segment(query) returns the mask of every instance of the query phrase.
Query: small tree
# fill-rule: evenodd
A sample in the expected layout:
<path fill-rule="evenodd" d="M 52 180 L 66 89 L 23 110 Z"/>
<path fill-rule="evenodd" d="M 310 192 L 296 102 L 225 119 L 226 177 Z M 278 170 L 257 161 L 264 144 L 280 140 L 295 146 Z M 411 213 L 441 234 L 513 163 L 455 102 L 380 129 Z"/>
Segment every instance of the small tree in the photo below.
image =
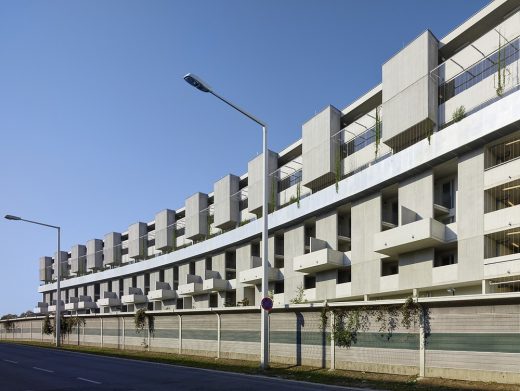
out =
<path fill-rule="evenodd" d="M 462 120 L 465 116 L 466 115 L 465 106 L 461 105 L 453 112 L 452 117 L 453 122 L 458 122 Z"/>
<path fill-rule="evenodd" d="M 54 327 L 52 323 L 51 322 L 49 315 L 46 315 L 43 321 L 43 323 L 42 330 L 44 334 L 49 335 L 53 334 L 54 332 Z"/>
<path fill-rule="evenodd" d="M 295 304 L 300 304 L 307 303 L 307 299 L 305 297 L 305 292 L 304 287 L 301 283 L 296 289 L 296 294 L 294 298 L 290 300 L 290 303 Z"/>

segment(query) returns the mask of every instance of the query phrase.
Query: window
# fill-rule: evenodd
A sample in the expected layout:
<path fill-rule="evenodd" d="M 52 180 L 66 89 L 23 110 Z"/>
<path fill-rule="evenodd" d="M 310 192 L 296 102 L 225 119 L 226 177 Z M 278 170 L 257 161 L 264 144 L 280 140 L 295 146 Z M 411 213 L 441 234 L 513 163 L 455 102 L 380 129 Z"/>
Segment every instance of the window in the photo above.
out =
<path fill-rule="evenodd" d="M 176 309 L 183 309 L 184 307 L 184 305 L 183 298 L 178 298 L 176 301 Z"/>
<path fill-rule="evenodd" d="M 189 274 L 194 275 L 195 275 L 195 262 L 190 262 L 189 265 Z"/>
<path fill-rule="evenodd" d="M 302 178 L 302 170 L 300 169 L 291 174 L 280 180 L 279 179 L 278 186 L 278 192 L 284 191 L 285 190 L 295 185 L 300 182 L 301 182 Z"/>
<path fill-rule="evenodd" d="M 398 262 L 397 260 L 392 260 L 388 261 L 386 260 L 382 260 L 381 263 L 381 276 L 385 276 L 394 275 L 398 274 L 399 269 Z"/>
<path fill-rule="evenodd" d="M 227 307 L 235 307 L 236 305 L 236 291 L 227 291 L 225 295 L 225 301 L 224 306 Z"/>
<path fill-rule="evenodd" d="M 207 271 L 211 271 L 212 269 L 212 259 L 211 257 L 207 257 L 205 260 L 205 267 Z"/>
<path fill-rule="evenodd" d="M 316 277 L 312 275 L 308 275 L 304 276 L 304 289 L 310 289 L 315 288 L 316 284 Z"/>
<path fill-rule="evenodd" d="M 164 269 L 163 269 L 159 271 L 159 279 L 161 282 L 165 282 L 165 273 Z"/>
<path fill-rule="evenodd" d="M 218 307 L 218 293 L 211 293 L 209 299 L 209 307 L 212 308 Z"/>

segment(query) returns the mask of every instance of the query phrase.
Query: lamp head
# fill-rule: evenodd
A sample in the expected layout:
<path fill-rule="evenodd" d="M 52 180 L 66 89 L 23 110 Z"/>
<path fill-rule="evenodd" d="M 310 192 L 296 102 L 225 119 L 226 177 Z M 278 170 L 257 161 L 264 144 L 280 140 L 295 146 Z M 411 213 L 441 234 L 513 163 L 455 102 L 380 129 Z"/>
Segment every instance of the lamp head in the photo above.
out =
<path fill-rule="evenodd" d="M 10 220 L 21 220 L 21 217 L 16 216 L 12 215 L 5 215 L 4 218 Z"/>
<path fill-rule="evenodd" d="M 188 74 L 184 76 L 184 80 L 189 84 L 194 87 L 203 92 L 211 92 L 211 87 L 200 78 L 192 73 L 188 73 Z"/>

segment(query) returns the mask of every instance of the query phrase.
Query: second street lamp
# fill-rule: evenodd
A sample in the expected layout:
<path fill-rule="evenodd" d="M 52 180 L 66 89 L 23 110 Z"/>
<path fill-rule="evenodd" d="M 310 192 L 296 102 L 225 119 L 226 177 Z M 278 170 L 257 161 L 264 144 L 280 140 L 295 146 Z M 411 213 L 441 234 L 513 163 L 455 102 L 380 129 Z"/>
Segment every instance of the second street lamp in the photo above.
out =
<path fill-rule="evenodd" d="M 57 255 L 55 261 L 57 268 L 56 275 L 57 279 L 56 288 L 57 293 L 55 321 L 56 346 L 59 347 L 61 340 L 61 321 L 60 314 L 61 310 L 60 306 L 61 304 L 60 285 L 61 259 L 60 242 L 60 238 L 61 228 L 58 226 L 51 225 L 39 222 L 24 219 L 20 217 L 12 215 L 5 215 L 4 218 L 8 220 L 17 221 L 22 221 L 34 224 L 48 227 L 53 228 L 57 230 Z"/>
<path fill-rule="evenodd" d="M 262 127 L 263 141 L 263 177 L 262 218 L 263 222 L 262 231 L 263 252 L 262 263 L 262 298 L 268 297 L 268 212 L 268 174 L 267 125 L 255 117 L 218 94 L 206 83 L 201 78 L 189 72 L 184 78 L 187 83 L 203 92 L 211 94 L 255 122 Z M 268 312 L 262 309 L 261 314 L 261 367 L 264 369 L 269 366 L 269 353 Z"/>

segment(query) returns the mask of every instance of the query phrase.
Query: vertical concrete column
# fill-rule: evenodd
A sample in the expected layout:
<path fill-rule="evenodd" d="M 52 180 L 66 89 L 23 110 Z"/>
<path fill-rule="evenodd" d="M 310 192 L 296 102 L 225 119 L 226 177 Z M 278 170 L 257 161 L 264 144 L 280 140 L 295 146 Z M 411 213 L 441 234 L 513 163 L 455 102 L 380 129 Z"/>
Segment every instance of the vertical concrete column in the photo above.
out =
<path fill-rule="evenodd" d="M 221 317 L 220 313 L 216 313 L 217 317 L 217 358 L 220 358 L 221 344 Z"/>
<path fill-rule="evenodd" d="M 179 314 L 178 316 L 179 318 L 179 330 L 178 337 L 179 339 L 178 344 L 179 354 L 182 354 L 182 315 Z"/>
<path fill-rule="evenodd" d="M 330 355 L 330 370 L 335 370 L 335 337 L 334 333 L 335 325 L 335 314 L 332 312 L 330 316 L 330 322 L 331 334 L 330 351 L 331 349 Z"/>

